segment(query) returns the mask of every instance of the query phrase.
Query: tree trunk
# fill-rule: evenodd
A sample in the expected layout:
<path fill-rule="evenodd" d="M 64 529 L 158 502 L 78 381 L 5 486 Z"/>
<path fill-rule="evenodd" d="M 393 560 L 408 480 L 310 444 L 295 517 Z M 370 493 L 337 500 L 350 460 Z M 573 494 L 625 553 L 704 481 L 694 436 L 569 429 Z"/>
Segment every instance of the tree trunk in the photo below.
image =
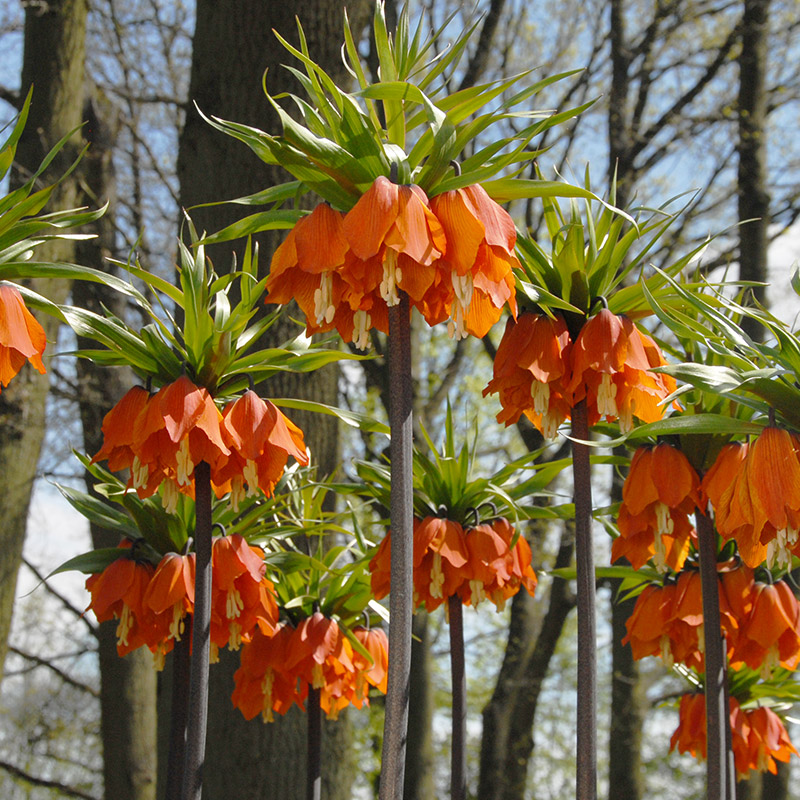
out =
<path fill-rule="evenodd" d="M 101 684 L 100 703 L 104 766 L 104 797 L 108 800 L 156 800 L 156 674 L 150 653 L 143 647 L 123 659 L 118 656 L 116 648 L 116 621 L 101 623 L 98 631 Z M 87 194 L 80 202 L 89 205 L 109 201 L 111 210 L 94 225 L 97 238 L 77 243 L 76 254 L 78 262 L 102 271 L 110 268 L 106 257 L 114 254 L 115 227 L 113 213 L 115 194 L 112 148 L 117 129 L 113 108 L 98 95 L 87 99 L 84 116 L 87 121 L 86 130 L 91 145 L 81 165 L 82 186 Z M 80 358 L 77 364 L 80 409 L 85 452 L 95 454 L 102 445 L 101 425 L 105 414 L 129 388 L 130 376 L 122 375 L 120 370 L 101 367 Z M 100 314 L 104 306 L 120 316 L 124 313 L 122 296 L 100 284 L 81 281 L 73 286 L 73 303 Z M 90 525 L 94 548 L 115 547 L 119 541 L 119 534 Z M 94 347 L 95 343 L 78 340 L 79 347 Z M 87 474 L 87 486 L 91 492 L 91 481 Z"/>
<path fill-rule="evenodd" d="M 627 633 L 626 625 L 635 604 L 635 599 L 617 603 L 616 598 L 622 579 L 609 580 L 611 592 L 612 656 L 611 695 L 612 693 L 609 734 L 609 800 L 640 800 L 643 793 L 643 776 L 641 756 L 641 745 L 645 711 L 645 699 L 640 679 L 638 665 L 634 659 L 630 645 L 623 645 L 622 641 Z M 623 481 L 615 472 L 610 492 L 611 503 L 621 501 Z M 624 455 L 623 448 L 618 448 L 617 455 Z"/>
<path fill-rule="evenodd" d="M 611 581 L 612 662 L 611 687 L 612 697 L 609 742 L 609 799 L 614 800 L 640 800 L 643 788 L 642 782 L 641 743 L 644 711 L 638 671 L 629 646 L 622 646 L 622 640 L 626 633 L 625 623 L 633 609 L 633 602 L 615 603 L 615 594 L 621 581 Z M 626 208 L 633 193 L 636 176 L 632 147 L 635 136 L 633 115 L 629 111 L 631 88 L 631 46 L 626 36 L 625 0 L 611 0 L 609 25 L 610 33 L 612 75 L 609 90 L 608 132 L 609 142 L 609 186 L 616 179 L 615 203 L 621 208 Z M 612 503 L 621 500 L 622 483 L 615 475 L 611 488 Z"/>
<path fill-rule="evenodd" d="M 273 36 L 272 29 L 297 44 L 295 14 L 300 17 L 312 57 L 340 84 L 350 81 L 340 59 L 345 4 L 357 39 L 372 9 L 368 0 L 346 3 L 336 0 L 305 3 L 294 0 L 269 4 L 256 0 L 198 0 L 189 95 L 204 112 L 277 133 L 280 129 L 278 119 L 262 92 L 261 77 L 266 68 L 269 91 L 274 95 L 286 89 L 302 94 L 299 85 L 281 65 L 294 61 Z M 232 678 L 239 657 L 223 652 L 211 673 L 207 760 L 204 774 L 207 797 L 211 800 L 229 795 L 240 800 L 268 796 L 291 800 L 304 797 L 305 717 L 295 711 L 267 726 L 258 721 L 247 723 L 231 705 Z M 179 143 L 178 170 L 183 207 L 250 194 L 288 178 L 283 172 L 266 166 L 245 146 L 210 128 L 191 107 Z M 343 720 L 323 728 L 323 796 L 333 799 L 349 800 L 352 775 L 347 726 Z M 338 370 L 329 367 L 308 375 L 282 374 L 262 387 L 269 396 L 303 397 L 330 404 L 337 403 Z M 338 433 L 335 419 L 292 412 L 289 416 L 303 429 L 321 477 L 331 473 L 338 465 Z M 218 206 L 191 212 L 198 230 L 217 231 L 242 215 L 242 207 Z M 273 346 L 298 333 L 298 328 L 285 317 L 269 331 L 265 346 Z M 281 236 L 260 236 L 261 273 L 266 274 L 271 253 Z M 231 259 L 230 248 L 223 245 L 208 250 L 219 270 L 226 269 Z"/>
<path fill-rule="evenodd" d="M 541 599 L 535 601 L 523 590 L 513 597 L 508 642 L 497 683 L 491 699 L 483 711 L 483 730 L 481 744 L 479 787 L 478 796 L 483 800 L 522 800 L 530 795 L 526 790 L 528 763 L 533 750 L 533 726 L 541 688 L 567 616 L 576 603 L 566 581 L 555 578 L 551 587 L 548 608 L 543 620 L 538 611 Z M 559 550 L 554 566 L 559 569 L 570 565 L 574 551 L 574 532 L 570 526 L 563 532 Z"/>
<path fill-rule="evenodd" d="M 738 211 L 739 225 L 740 265 L 739 276 L 741 280 L 767 282 L 767 252 L 770 196 L 767 188 L 766 165 L 766 136 L 767 96 L 765 89 L 768 38 L 767 23 L 770 0 L 744 0 L 744 12 L 742 22 L 742 45 L 739 60 L 740 67 L 738 109 L 739 117 Z M 754 339 L 763 340 L 764 328 L 755 320 L 745 316 L 741 326 Z M 750 297 L 761 304 L 766 304 L 766 286 L 755 286 L 748 290 Z"/>
<path fill-rule="evenodd" d="M 622 580 L 610 580 L 612 599 L 611 613 L 612 629 L 612 691 L 609 738 L 609 798 L 616 800 L 641 800 L 643 788 L 641 752 L 644 700 L 638 668 L 633 658 L 630 646 L 621 644 L 627 632 L 625 624 L 632 612 L 635 601 L 613 602 Z"/>
<path fill-rule="evenodd" d="M 30 5 L 26 7 L 21 93 L 23 98 L 33 84 L 35 88 L 26 129 L 16 151 L 17 169 L 12 178 L 17 184 L 25 182 L 54 144 L 81 123 L 87 0 L 51 0 L 46 6 Z M 49 385 L 49 375 L 42 376 L 29 368 L 24 368 L 0 395 L 0 473 L 3 477 L 3 490 L 0 494 L 0 592 L 0 677 L 5 658 L 18 570 L 20 566 L 29 505 L 45 428 L 45 406 Z M 73 177 L 62 183 L 52 197 L 47 210 L 75 207 L 78 181 Z M 41 279 L 32 282 L 33 289 L 57 303 L 65 301 L 69 288 L 67 282 Z M 51 184 L 62 174 L 78 153 L 77 141 L 65 148 L 42 178 Z M 36 250 L 42 260 L 72 260 L 73 248 L 71 241 L 56 241 Z M 40 319 L 46 332 L 51 352 L 57 335 L 58 323 L 48 317 Z"/>
<path fill-rule="evenodd" d="M 405 778 L 403 800 L 434 800 L 435 794 L 434 767 L 434 750 L 432 724 L 434 707 L 433 686 L 431 675 L 431 655 L 428 616 L 423 610 L 419 610 L 413 618 L 410 684 L 410 696 L 408 726 L 408 737 L 405 766 Z"/>

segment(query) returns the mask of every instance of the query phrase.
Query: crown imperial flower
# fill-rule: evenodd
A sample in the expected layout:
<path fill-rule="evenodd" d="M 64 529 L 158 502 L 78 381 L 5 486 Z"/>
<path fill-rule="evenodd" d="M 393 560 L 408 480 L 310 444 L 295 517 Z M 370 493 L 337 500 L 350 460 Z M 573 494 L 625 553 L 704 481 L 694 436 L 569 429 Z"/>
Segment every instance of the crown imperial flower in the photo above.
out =
<path fill-rule="evenodd" d="M 0 390 L 7 385 L 19 371 L 27 359 L 39 373 L 45 373 L 42 357 L 46 344 L 46 335 L 43 328 L 28 310 L 18 289 L 8 284 L 1 284 L 0 289 Z"/>

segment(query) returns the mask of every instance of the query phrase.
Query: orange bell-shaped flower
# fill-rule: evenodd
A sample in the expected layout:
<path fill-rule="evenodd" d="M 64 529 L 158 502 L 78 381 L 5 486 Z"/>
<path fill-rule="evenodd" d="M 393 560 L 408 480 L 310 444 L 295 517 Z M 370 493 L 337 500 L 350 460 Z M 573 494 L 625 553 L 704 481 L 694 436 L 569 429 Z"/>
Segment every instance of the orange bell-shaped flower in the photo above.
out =
<path fill-rule="evenodd" d="M 777 666 L 781 665 L 791 670 L 800 662 L 800 604 L 785 581 L 777 581 L 772 585 L 756 582 L 753 587 L 752 606 L 748 617 L 742 621 L 733 656 L 733 660 L 745 662 L 752 670 L 759 670 L 766 681 Z"/>
<path fill-rule="evenodd" d="M 619 536 L 612 544 L 612 562 L 625 556 L 636 570 L 652 558 L 657 569 L 664 572 L 669 568 L 677 572 L 682 568 L 689 551 L 690 540 L 696 535 L 689 518 L 699 502 L 699 478 L 681 451 L 663 442 L 653 448 L 639 448 L 634 454 L 628 475 L 623 486 L 623 498 L 618 517 Z"/>
<path fill-rule="evenodd" d="M 274 253 L 270 267 L 270 272 L 265 285 L 268 292 L 266 302 L 285 304 L 295 299 L 308 320 L 309 332 L 318 332 L 330 330 L 334 327 L 334 316 L 342 301 L 342 295 L 346 287 L 339 273 L 344 263 L 349 247 L 342 228 L 343 215 L 324 203 L 319 205 L 307 216 L 300 219 Z"/>
<path fill-rule="evenodd" d="M 743 758 L 735 763 L 739 777 L 746 777 L 751 769 L 762 772 L 778 773 L 776 761 L 789 762 L 791 755 L 799 755 L 791 742 L 782 721 L 774 711 L 767 707 L 760 707 L 745 711 L 749 732 L 746 765 Z"/>
<path fill-rule="evenodd" d="M 149 644 L 158 648 L 157 656 L 163 657 L 172 647 L 175 641 L 180 641 L 186 630 L 185 617 L 194 611 L 195 567 L 196 560 L 195 554 L 181 555 L 174 553 L 167 553 L 160 562 L 148 586 L 143 599 L 143 604 L 157 616 L 159 621 L 159 634 L 156 641 Z"/>
<path fill-rule="evenodd" d="M 800 555 L 800 438 L 780 428 L 767 427 L 748 448 L 732 481 L 719 497 L 715 507 L 717 529 L 724 538 L 735 538 L 742 559 L 751 567 L 755 567 L 765 560 L 788 566 L 792 555 Z"/>
<path fill-rule="evenodd" d="M 520 265 L 514 253 L 516 231 L 513 221 L 506 211 L 488 196 L 482 186 L 476 184 L 462 188 L 445 192 L 431 199 L 431 209 L 442 225 L 447 241 L 447 250 L 440 263 L 441 268 L 449 271 L 452 299 L 447 310 L 450 316 L 449 333 L 457 339 L 465 338 L 468 334 L 483 337 L 498 320 L 504 305 L 509 302 L 512 316 L 516 316 L 515 284 L 512 268 Z"/>
<path fill-rule="evenodd" d="M 661 402 L 676 389 L 675 380 L 668 375 L 651 372 L 652 368 L 666 365 L 660 350 L 653 340 L 641 332 L 626 316 L 616 316 L 607 309 L 603 309 L 585 322 L 571 352 L 572 374 L 568 389 L 572 406 L 586 398 L 590 425 L 604 418 L 610 421 L 618 420 L 623 433 L 631 430 L 634 416 L 645 422 L 652 422 L 662 418 L 664 409 Z"/>
<path fill-rule="evenodd" d="M 134 386 L 122 397 L 104 417 L 101 429 L 103 434 L 103 443 L 101 449 L 92 459 L 92 463 L 108 460 L 108 469 L 115 472 L 131 468 L 135 459 L 133 423 L 145 407 L 150 399 L 150 394 L 142 387 Z"/>
<path fill-rule="evenodd" d="M 243 645 L 241 653 L 241 665 L 234 675 L 235 687 L 232 696 L 233 706 L 239 708 L 247 721 L 260 714 L 265 722 L 274 721 L 273 711 L 284 715 L 293 704 L 302 705 L 307 694 L 308 684 L 297 680 L 297 676 L 285 670 L 285 666 L 289 644 L 294 632 L 294 627 L 282 622 L 273 635 L 266 635 L 256 628 L 251 641 Z"/>
<path fill-rule="evenodd" d="M 369 702 L 366 693 L 367 686 L 374 686 L 383 694 L 387 692 L 388 672 L 388 639 L 384 630 L 380 628 L 369 628 L 357 627 L 352 630 L 353 634 L 369 653 L 372 660 L 367 661 L 362 654 L 353 649 L 352 661 L 357 671 L 355 685 L 355 696 L 354 705 L 360 708 L 360 702 Z"/>
<path fill-rule="evenodd" d="M 437 275 L 436 263 L 445 252 L 446 240 L 441 224 L 430 209 L 427 197 L 420 187 L 413 185 L 398 185 L 381 175 L 345 216 L 343 225 L 345 237 L 354 256 L 365 263 L 376 258 L 383 272 L 376 292 L 388 307 L 399 303 L 398 289 L 407 292 L 413 304 L 420 304 L 428 290 L 434 285 Z M 350 300 L 351 307 L 362 306 L 359 296 L 375 293 L 371 283 L 365 286 L 361 281 L 361 276 L 347 263 L 341 275 L 349 285 L 353 296 Z"/>
<path fill-rule="evenodd" d="M 91 575 L 86 579 L 86 588 L 91 594 L 90 607 L 100 623 L 116 617 L 119 622 L 116 630 L 118 655 L 123 656 L 143 645 L 149 645 L 153 638 L 153 615 L 143 602 L 144 595 L 155 570 L 151 565 L 138 562 L 132 557 L 122 556 L 113 562 L 100 573 Z M 126 542 L 122 547 L 130 547 L 130 543 Z"/>
<path fill-rule="evenodd" d="M 232 650 L 237 650 L 243 641 L 249 640 L 256 625 L 265 634 L 274 633 L 278 622 L 278 613 L 274 585 L 264 575 L 266 569 L 261 549 L 250 545 L 239 535 L 214 538 L 212 552 L 212 573 L 211 632 L 212 650 L 227 645 Z"/>
<path fill-rule="evenodd" d="M 563 317 L 559 314 L 552 318 L 543 315 L 526 312 L 521 314 L 516 321 L 509 319 L 494 360 L 493 378 L 483 392 L 484 397 L 490 393 L 499 393 L 502 410 L 497 416 L 497 421 L 508 425 L 516 423 L 524 412 L 546 438 L 554 438 L 561 423 L 570 416 L 571 406 L 565 389 L 569 376 L 569 354 L 571 342 Z"/>
<path fill-rule="evenodd" d="M 46 344 L 46 335 L 43 328 L 28 310 L 18 289 L 8 284 L 0 284 L 0 390 L 7 385 L 19 371 L 27 359 L 39 373 L 45 373 L 42 357 Z"/>
<path fill-rule="evenodd" d="M 290 455 L 300 464 L 307 465 L 309 461 L 302 431 L 287 418 L 273 403 L 263 400 L 251 389 L 224 409 L 222 431 L 224 440 L 231 453 L 230 457 L 214 475 L 215 483 L 221 484 L 230 481 L 232 503 L 235 509 L 244 494 L 255 495 L 259 490 L 270 497 L 283 472 Z"/>

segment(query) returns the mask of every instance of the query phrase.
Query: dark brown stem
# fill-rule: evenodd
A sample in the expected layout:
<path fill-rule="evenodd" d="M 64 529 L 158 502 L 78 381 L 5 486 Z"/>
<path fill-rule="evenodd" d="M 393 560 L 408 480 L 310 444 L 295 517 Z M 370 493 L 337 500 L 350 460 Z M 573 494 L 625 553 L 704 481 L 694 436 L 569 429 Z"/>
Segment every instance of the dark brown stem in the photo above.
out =
<path fill-rule="evenodd" d="M 466 800 L 466 685 L 463 622 L 463 606 L 460 596 L 454 595 L 448 599 L 452 696 L 451 784 L 451 800 Z"/>
<path fill-rule="evenodd" d="M 595 575 L 593 555 L 591 476 L 589 446 L 573 440 L 572 445 L 575 513 L 578 634 L 576 791 L 577 800 L 597 800 L 597 755 L 596 660 Z M 587 402 L 583 400 L 572 409 L 572 435 L 575 440 L 587 441 L 589 437 Z"/>
<path fill-rule="evenodd" d="M 182 800 L 200 800 L 202 795 L 203 767 L 205 758 L 208 700 L 208 686 L 210 643 L 210 623 L 212 568 L 212 525 L 210 467 L 206 462 L 200 462 L 194 469 L 195 489 L 195 548 L 196 556 L 195 599 L 192 629 L 192 645 L 184 775 L 183 779 Z"/>
<path fill-rule="evenodd" d="M 389 375 L 391 399 L 389 411 L 391 435 L 391 480 L 390 501 L 391 547 L 391 574 L 388 684 L 385 705 L 384 737 L 379 798 L 383 800 L 400 800 L 403 796 L 404 770 L 408 714 L 413 598 L 412 570 L 413 534 L 412 435 L 411 359 L 409 299 L 402 291 L 400 303 L 389 308 Z"/>
<path fill-rule="evenodd" d="M 306 796 L 307 800 L 321 800 L 321 751 L 322 717 L 320 702 L 320 689 L 310 687 L 307 702 L 307 786 Z"/>
<path fill-rule="evenodd" d="M 189 696 L 191 637 L 185 634 L 174 646 L 172 654 L 172 696 L 171 700 L 169 746 L 166 783 L 166 798 L 179 797 L 183 781 L 186 738 L 186 730 Z"/>
<path fill-rule="evenodd" d="M 705 658 L 705 689 L 707 748 L 707 800 L 733 800 L 735 788 L 735 773 L 732 754 L 727 677 L 727 656 L 724 636 L 721 631 L 717 566 L 716 533 L 711 519 L 701 512 L 696 511 L 696 521 L 699 543 L 700 569 L 702 590 Z"/>

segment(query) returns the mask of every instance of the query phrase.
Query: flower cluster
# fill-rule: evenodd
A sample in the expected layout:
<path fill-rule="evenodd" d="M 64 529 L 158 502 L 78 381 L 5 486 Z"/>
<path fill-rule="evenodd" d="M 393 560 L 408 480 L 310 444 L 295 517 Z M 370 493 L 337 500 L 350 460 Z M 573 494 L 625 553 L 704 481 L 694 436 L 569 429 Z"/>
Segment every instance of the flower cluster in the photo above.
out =
<path fill-rule="evenodd" d="M 504 303 L 517 313 L 512 268 L 519 265 L 513 251 L 517 235 L 511 217 L 477 185 L 443 193 L 429 201 L 423 190 L 415 185 L 398 185 L 381 175 L 346 215 L 323 203 L 298 222 L 274 254 L 266 284 L 268 303 L 287 303 L 294 298 L 305 315 L 309 334 L 337 329 L 343 339 L 365 349 L 371 328 L 388 333 L 388 308 L 399 303 L 399 291 L 404 291 L 431 326 L 448 319 L 451 337 L 483 336 L 499 318 Z"/>
<path fill-rule="evenodd" d="M 587 402 L 589 424 L 593 425 L 604 418 L 609 421 L 618 420 L 623 431 L 631 430 L 634 416 L 648 423 L 660 419 L 663 413 L 662 401 L 677 387 L 673 378 L 650 370 L 666 364 L 658 347 L 650 337 L 639 330 L 627 317 L 614 315 L 606 308 L 587 320 L 573 343 L 563 317 L 559 314 L 549 317 L 531 312 L 522 313 L 516 321 L 510 319 L 495 358 L 493 378 L 482 394 L 499 393 L 502 410 L 496 419 L 510 426 L 524 413 L 547 438 L 554 438 L 560 424 L 570 417 L 572 408 L 584 398 Z"/>
<path fill-rule="evenodd" d="M 792 753 L 799 754 L 791 742 L 782 721 L 774 711 L 766 706 L 749 709 L 742 708 L 736 698 L 730 698 L 730 721 L 732 733 L 732 747 L 737 775 L 739 780 L 749 778 L 751 770 L 777 772 L 776 761 L 788 762 Z M 688 752 L 695 757 L 706 758 L 707 744 L 705 709 L 705 698 L 702 693 L 686 694 L 681 698 L 678 727 L 671 737 L 670 750 L 677 748 L 680 753 Z"/>
<path fill-rule="evenodd" d="M 141 387 L 133 387 L 105 416 L 102 427 L 104 438 L 101 450 L 94 456 L 93 461 L 107 460 L 111 471 L 130 469 L 130 482 L 141 498 L 150 497 L 163 484 L 164 505 L 169 510 L 175 510 L 179 493 L 193 496 L 194 466 L 202 461 L 210 465 L 212 483 L 218 496 L 230 490 L 232 503 L 235 508 L 245 492 L 271 494 L 284 469 L 290 455 L 303 465 L 309 463 L 302 432 L 271 403 L 263 400 L 251 391 L 230 403 L 221 414 L 208 391 L 183 376 L 152 395 Z"/>
<path fill-rule="evenodd" d="M 119 619 L 117 630 L 118 652 L 121 657 L 142 646 L 147 646 L 155 656 L 157 668 L 163 666 L 164 657 L 186 632 L 186 618 L 194 609 L 195 556 L 167 552 L 156 567 L 138 558 L 129 541 L 120 546 L 127 551 L 100 573 L 91 575 L 85 583 L 92 599 L 89 605 L 100 622 L 115 618 Z M 257 630 L 266 633 L 274 632 L 278 615 L 273 584 L 266 578 L 262 550 L 247 544 L 240 535 L 216 538 L 213 543 L 211 637 L 213 653 L 226 645 L 235 650 Z"/>
<path fill-rule="evenodd" d="M 538 581 L 531 564 L 531 550 L 523 536 L 516 536 L 514 529 L 505 517 L 464 529 L 460 523 L 438 517 L 427 517 L 414 523 L 413 560 L 414 606 L 424 605 L 429 612 L 446 602 L 450 596 L 458 595 L 464 604 L 476 606 L 487 598 L 501 611 L 507 601 L 523 587 L 533 596 Z M 390 592 L 390 566 L 391 532 L 381 543 L 370 564 L 373 594 L 377 600 Z"/>
<path fill-rule="evenodd" d="M 696 533 L 689 517 L 700 504 L 699 490 L 701 481 L 683 453 L 670 445 L 663 443 L 651 448 L 647 447 L 637 449 L 632 459 L 629 472 L 623 487 L 622 500 L 617 521 L 620 533 L 612 545 L 611 562 L 626 557 L 634 569 L 639 569 L 652 558 L 658 571 L 680 571 L 688 555 L 691 541 L 696 539 Z"/>
<path fill-rule="evenodd" d="M 752 444 L 730 444 L 723 449 L 703 481 L 703 490 L 714 508 L 717 531 L 726 539 L 735 539 L 741 558 L 753 568 L 765 560 L 770 564 L 791 565 L 792 554 L 800 556 L 798 533 L 800 529 L 800 436 L 775 427 L 766 427 Z"/>
<path fill-rule="evenodd" d="M 302 708 L 310 686 L 320 690 L 320 706 L 330 718 L 335 718 L 341 709 L 351 704 L 359 708 L 368 703 L 368 687 L 373 686 L 385 694 L 387 681 L 388 643 L 386 635 L 382 629 L 354 628 L 353 634 L 370 656 L 369 660 L 353 646 L 335 620 L 317 612 L 294 627 L 285 621 L 270 635 L 258 630 L 242 650 L 240 667 L 234 675 L 235 687 L 231 700 L 248 720 L 260 714 L 265 721 L 272 721 L 274 712 L 284 714 L 294 703 Z"/>
<path fill-rule="evenodd" d="M 19 371 L 27 359 L 39 373 L 44 373 L 45 369 L 41 358 L 46 345 L 46 336 L 43 328 L 28 310 L 18 289 L 9 284 L 0 284 L 0 390 L 7 385 Z"/>
<path fill-rule="evenodd" d="M 768 680 L 777 666 L 794 669 L 800 661 L 800 605 L 785 580 L 767 584 L 755 581 L 752 570 L 746 567 L 720 564 L 718 568 L 721 623 L 725 635 L 731 669 L 738 669 L 743 665 L 760 672 L 763 679 Z M 626 624 L 628 633 L 622 643 L 630 643 L 635 660 L 650 655 L 660 655 L 668 668 L 678 662 L 700 671 L 704 670 L 702 593 L 699 573 L 692 568 L 680 573 L 676 581 L 659 586 L 650 584 L 642 591 Z"/>

